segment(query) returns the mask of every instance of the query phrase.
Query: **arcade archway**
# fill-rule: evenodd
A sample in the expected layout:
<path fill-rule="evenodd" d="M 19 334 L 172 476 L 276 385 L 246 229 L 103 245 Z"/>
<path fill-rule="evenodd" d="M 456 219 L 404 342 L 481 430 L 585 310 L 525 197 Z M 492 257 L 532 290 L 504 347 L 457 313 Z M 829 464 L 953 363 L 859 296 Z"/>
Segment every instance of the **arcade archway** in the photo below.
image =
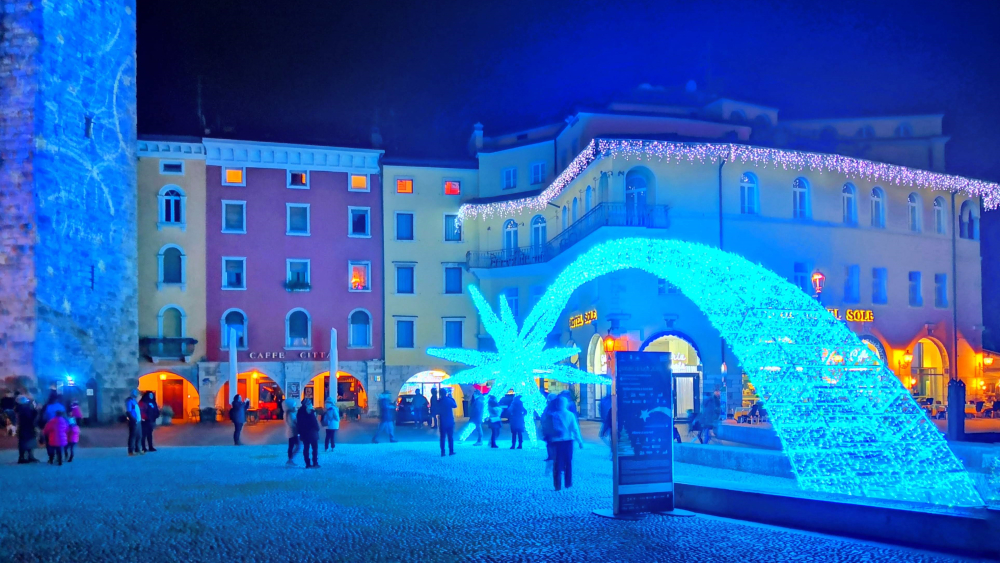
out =
<path fill-rule="evenodd" d="M 335 385 L 330 381 L 330 372 L 326 371 L 314 376 L 302 389 L 301 399 L 311 398 L 317 408 L 322 407 L 329 398 L 334 398 L 343 416 L 351 418 L 357 418 L 367 411 L 369 403 L 368 394 L 360 380 L 347 372 L 338 370 Z"/>
<path fill-rule="evenodd" d="M 692 419 L 700 410 L 699 398 L 701 394 L 702 384 L 702 364 L 698 348 L 690 337 L 682 333 L 674 331 L 669 331 L 655 334 L 642 344 L 639 350 L 651 352 L 671 352 L 671 368 L 674 378 L 674 391 L 675 401 L 674 405 L 675 419 L 687 421 Z"/>
<path fill-rule="evenodd" d="M 430 399 L 430 393 L 433 388 L 439 391 L 444 386 L 449 387 L 452 396 L 455 400 L 457 405 L 455 412 L 456 417 L 464 416 L 464 410 L 463 405 L 464 395 L 460 385 L 450 385 L 446 382 L 450 375 L 442 371 L 436 370 L 426 370 L 413 375 L 403 384 L 398 395 L 413 395 L 418 389 L 424 397 Z"/>
<path fill-rule="evenodd" d="M 168 405 L 173 412 L 172 422 L 183 422 L 198 421 L 200 417 L 200 398 L 197 390 L 187 379 L 168 371 L 160 371 L 144 375 L 139 378 L 139 385 L 140 395 L 148 390 L 154 392 L 157 402 L 162 410 Z"/>
<path fill-rule="evenodd" d="M 911 375 L 914 393 L 921 399 L 933 399 L 935 403 L 942 404 L 947 400 L 946 352 L 944 346 L 934 338 L 926 337 L 919 340 L 914 346 L 911 364 Z"/>
<path fill-rule="evenodd" d="M 250 400 L 250 409 L 255 411 L 259 420 L 276 420 L 283 417 L 283 408 L 284 392 L 274 380 L 265 374 L 256 370 L 239 374 L 236 393 L 231 392 L 229 382 L 225 382 L 216 396 L 215 405 L 218 415 L 222 419 L 226 421 L 233 397 L 237 393 L 246 400 Z"/>

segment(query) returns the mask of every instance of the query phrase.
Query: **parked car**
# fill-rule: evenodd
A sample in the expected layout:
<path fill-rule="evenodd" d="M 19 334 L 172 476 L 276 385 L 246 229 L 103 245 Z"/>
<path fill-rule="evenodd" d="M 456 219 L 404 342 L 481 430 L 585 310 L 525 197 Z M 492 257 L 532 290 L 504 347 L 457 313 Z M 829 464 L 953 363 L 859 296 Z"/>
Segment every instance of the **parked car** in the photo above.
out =
<path fill-rule="evenodd" d="M 399 425 L 405 423 L 416 423 L 414 408 L 415 395 L 400 395 L 397 401 L 395 425 Z M 429 420 L 429 408 L 426 408 L 422 418 L 425 421 Z"/>

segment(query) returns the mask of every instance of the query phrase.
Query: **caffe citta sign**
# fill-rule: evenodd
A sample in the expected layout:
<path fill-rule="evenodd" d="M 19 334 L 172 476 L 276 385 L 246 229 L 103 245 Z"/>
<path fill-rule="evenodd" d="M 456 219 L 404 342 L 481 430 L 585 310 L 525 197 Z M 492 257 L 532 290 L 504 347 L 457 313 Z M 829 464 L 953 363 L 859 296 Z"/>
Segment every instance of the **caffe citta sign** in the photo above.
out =
<path fill-rule="evenodd" d="M 268 360 L 283 360 L 292 358 L 306 360 L 322 360 L 329 359 L 329 352 L 319 352 L 305 351 L 295 352 L 293 351 L 286 354 L 286 352 L 249 352 L 249 359 Z"/>

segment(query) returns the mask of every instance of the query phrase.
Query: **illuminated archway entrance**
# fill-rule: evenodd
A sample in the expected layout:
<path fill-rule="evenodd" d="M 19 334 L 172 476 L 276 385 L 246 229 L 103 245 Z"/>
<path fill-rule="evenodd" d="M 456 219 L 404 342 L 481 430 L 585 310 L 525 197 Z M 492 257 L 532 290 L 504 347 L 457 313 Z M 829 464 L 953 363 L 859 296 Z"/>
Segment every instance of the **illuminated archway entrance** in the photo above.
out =
<path fill-rule="evenodd" d="M 671 352 L 671 366 L 674 382 L 674 405 L 675 419 L 682 421 L 690 421 L 700 410 L 699 398 L 702 386 L 702 366 L 699 352 L 690 337 L 679 332 L 669 331 L 655 334 L 640 347 L 639 351 L 658 352 Z"/>
<path fill-rule="evenodd" d="M 911 364 L 911 375 L 914 381 L 914 390 L 919 398 L 931 398 L 937 403 L 945 403 L 947 398 L 946 353 L 943 346 L 933 338 L 926 337 L 919 340 L 914 346 Z"/>
<path fill-rule="evenodd" d="M 368 410 L 368 395 L 360 380 L 347 372 L 337 371 L 336 386 L 332 385 L 328 371 L 319 374 L 303 387 L 301 399 L 312 398 L 316 407 L 322 407 L 327 399 L 334 398 L 343 416 L 350 418 L 358 418 Z"/>
<path fill-rule="evenodd" d="M 197 389 L 183 377 L 168 371 L 161 371 L 147 374 L 139 378 L 139 385 L 140 395 L 148 390 L 154 392 L 158 404 L 162 410 L 168 405 L 173 412 L 172 421 L 179 422 L 199 421 L 200 417 L 200 398 Z"/>
<path fill-rule="evenodd" d="M 284 393 L 278 384 L 264 373 L 255 370 L 249 372 L 239 373 L 237 383 L 237 389 L 235 393 L 230 391 L 229 381 L 225 382 L 216 397 L 216 408 L 222 420 L 227 420 L 233 397 L 238 393 L 246 400 L 250 400 L 250 409 L 256 412 L 259 421 L 283 419 L 283 408 Z"/>
<path fill-rule="evenodd" d="M 442 386 L 446 386 L 450 388 L 451 394 L 457 405 L 455 412 L 456 417 L 464 416 L 463 402 L 464 396 L 462 389 L 459 385 L 450 385 L 446 382 L 450 375 L 442 371 L 436 370 L 428 370 L 413 375 L 404 383 L 400 390 L 399 395 L 412 395 L 419 389 L 422 395 L 429 400 L 431 389 L 437 389 L 439 393 Z"/>

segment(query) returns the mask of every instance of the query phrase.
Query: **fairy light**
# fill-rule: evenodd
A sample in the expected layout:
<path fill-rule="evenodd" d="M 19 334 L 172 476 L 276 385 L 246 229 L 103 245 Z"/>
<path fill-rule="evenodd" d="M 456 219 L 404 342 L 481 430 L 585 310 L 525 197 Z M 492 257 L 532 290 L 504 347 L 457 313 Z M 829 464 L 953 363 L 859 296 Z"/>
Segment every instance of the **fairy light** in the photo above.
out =
<path fill-rule="evenodd" d="M 495 216 L 509 216 L 530 211 L 540 211 L 556 198 L 594 162 L 606 158 L 623 158 L 627 160 L 653 160 L 680 163 L 702 164 L 723 161 L 787 170 L 839 173 L 849 178 L 881 183 L 966 194 L 971 197 L 982 198 L 984 207 L 989 211 L 1000 207 L 1000 184 L 840 155 L 806 152 L 723 143 L 687 143 L 663 141 L 594 139 L 542 193 L 536 196 L 508 201 L 462 205 L 459 212 L 460 219 L 483 219 Z"/>

